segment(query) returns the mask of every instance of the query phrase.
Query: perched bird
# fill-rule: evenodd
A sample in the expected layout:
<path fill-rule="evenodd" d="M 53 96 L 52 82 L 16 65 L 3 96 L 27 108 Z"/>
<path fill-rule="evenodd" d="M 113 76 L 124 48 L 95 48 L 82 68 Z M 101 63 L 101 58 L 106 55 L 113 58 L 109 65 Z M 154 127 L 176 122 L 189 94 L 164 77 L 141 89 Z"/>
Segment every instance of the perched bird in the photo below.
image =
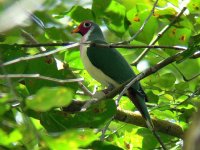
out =
<path fill-rule="evenodd" d="M 99 47 L 89 46 L 81 43 L 80 48 L 80 52 L 81 58 L 85 68 L 92 77 L 99 82 L 104 85 L 110 88 L 111 89 L 113 89 L 121 84 L 125 83 L 127 81 L 136 76 L 131 67 L 124 58 L 116 49 L 112 48 Z M 129 98 L 135 105 L 142 115 L 145 120 L 146 120 L 147 126 L 151 129 L 153 129 L 153 124 L 152 122 L 146 106 L 145 101 L 147 101 L 147 97 L 142 88 L 139 82 L 136 82 L 129 88 L 126 94 Z M 87 42 L 98 43 L 106 44 L 106 42 L 102 32 L 99 26 L 93 22 L 91 21 L 84 21 L 76 28 L 71 32 L 74 33 L 79 33 L 83 36 L 81 40 L 82 43 Z"/>

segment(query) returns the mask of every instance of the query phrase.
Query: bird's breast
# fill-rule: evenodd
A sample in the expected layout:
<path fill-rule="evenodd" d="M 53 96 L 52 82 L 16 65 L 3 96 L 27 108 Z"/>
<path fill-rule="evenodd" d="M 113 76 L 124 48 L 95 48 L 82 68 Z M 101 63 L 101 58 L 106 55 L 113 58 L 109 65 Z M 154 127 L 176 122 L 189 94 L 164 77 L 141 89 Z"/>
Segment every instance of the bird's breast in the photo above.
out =
<path fill-rule="evenodd" d="M 114 86 L 118 86 L 118 83 L 116 82 L 108 76 L 98 68 L 93 65 L 90 60 L 87 54 L 87 47 L 89 47 L 85 45 L 81 45 L 80 48 L 80 52 L 82 61 L 85 68 L 92 77 L 96 80 L 102 84 L 106 86 L 109 86 L 111 84 Z M 102 60 L 103 62 L 103 57 Z"/>

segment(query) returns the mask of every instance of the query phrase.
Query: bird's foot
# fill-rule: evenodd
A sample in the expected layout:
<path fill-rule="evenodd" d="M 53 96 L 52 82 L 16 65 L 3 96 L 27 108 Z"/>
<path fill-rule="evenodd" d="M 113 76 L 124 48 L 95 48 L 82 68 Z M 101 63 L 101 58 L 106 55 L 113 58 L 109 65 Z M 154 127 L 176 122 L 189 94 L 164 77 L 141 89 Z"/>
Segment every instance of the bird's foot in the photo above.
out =
<path fill-rule="evenodd" d="M 94 89 L 92 98 L 94 99 L 87 101 L 85 105 L 81 108 L 81 111 L 86 111 L 88 107 L 89 108 L 92 104 L 96 103 L 104 97 L 110 92 L 113 90 L 113 86 L 111 85 L 109 85 L 108 88 L 105 89 L 100 91 L 96 91 L 96 86 Z"/>
<path fill-rule="evenodd" d="M 87 110 L 90 106 L 98 101 L 97 99 L 94 99 L 87 101 L 82 107 L 80 111 L 82 111 L 82 112 Z"/>

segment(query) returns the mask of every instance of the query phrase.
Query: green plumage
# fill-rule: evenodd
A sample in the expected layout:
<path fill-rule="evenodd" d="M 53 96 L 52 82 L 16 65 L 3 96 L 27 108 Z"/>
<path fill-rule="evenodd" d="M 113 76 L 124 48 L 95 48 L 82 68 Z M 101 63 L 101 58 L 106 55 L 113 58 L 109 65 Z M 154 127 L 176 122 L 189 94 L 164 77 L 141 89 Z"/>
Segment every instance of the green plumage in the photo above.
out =
<path fill-rule="evenodd" d="M 115 87 L 128 81 L 136 76 L 133 71 L 131 67 L 124 58 L 116 49 L 112 48 L 98 47 L 83 45 L 80 46 L 81 58 L 82 60 L 86 70 L 90 73 L 92 77 L 101 83 L 107 86 Z M 138 109 L 147 122 L 147 126 L 153 129 L 153 125 L 149 114 L 145 103 L 147 100 L 146 94 L 144 92 L 139 82 L 136 82 L 128 89 L 126 94 L 135 105 Z M 81 42 L 86 42 L 99 43 L 106 44 L 103 34 L 101 30 L 98 25 L 90 21 L 85 21 L 74 31 L 82 34 L 80 35 L 83 35 Z"/>
<path fill-rule="evenodd" d="M 119 84 L 122 84 L 136 76 L 132 69 L 125 59 L 124 58 L 116 49 L 112 48 L 92 47 L 88 47 L 87 50 L 87 55 L 90 61 L 95 67 L 99 69 L 105 74 L 115 81 Z M 128 95 L 139 110 L 145 119 L 150 119 L 150 117 L 145 104 L 145 101 L 147 101 L 147 98 L 144 92 L 139 83 L 140 82 L 135 82 L 132 86 L 128 91 Z M 98 40 L 95 40 L 94 43 L 99 43 L 106 44 L 106 42 Z"/>
<path fill-rule="evenodd" d="M 112 48 L 91 47 L 88 47 L 87 50 L 87 54 L 92 64 L 98 68 L 118 83 L 121 84 L 125 82 L 131 78 L 135 76 L 131 68 L 125 59 L 119 53 L 119 52 Z M 105 44 L 105 42 L 103 41 L 92 41 L 92 42 Z"/>

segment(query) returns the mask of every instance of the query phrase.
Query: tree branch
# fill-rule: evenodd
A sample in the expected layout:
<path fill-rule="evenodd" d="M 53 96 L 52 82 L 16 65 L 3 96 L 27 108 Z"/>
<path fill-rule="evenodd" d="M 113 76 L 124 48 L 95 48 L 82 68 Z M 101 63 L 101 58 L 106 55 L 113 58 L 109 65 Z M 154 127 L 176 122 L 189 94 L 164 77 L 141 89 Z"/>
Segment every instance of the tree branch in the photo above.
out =
<path fill-rule="evenodd" d="M 59 48 L 56 49 L 51 51 L 35 55 L 31 56 L 27 56 L 18 58 L 7 62 L 2 63 L 1 66 L 5 66 L 20 62 L 22 61 L 35 59 L 38 58 L 48 56 L 56 53 L 60 51 L 72 48 L 79 46 L 79 43 L 75 43 L 73 44 Z"/>
<path fill-rule="evenodd" d="M 184 133 L 182 129 L 179 125 L 172 123 L 168 121 L 158 119 L 154 118 L 152 120 L 154 124 L 156 131 L 160 132 L 173 136 L 180 138 L 183 138 L 183 135 Z M 120 109 L 118 107 L 117 112 L 114 118 L 115 120 L 120 121 L 131 124 L 147 128 L 144 118 L 139 114 L 134 112 L 129 111 Z M 86 103 L 82 101 L 72 101 L 72 103 L 67 107 L 63 108 L 63 112 L 64 111 L 68 112 L 73 113 L 77 111 L 80 111 L 81 107 Z"/>
<path fill-rule="evenodd" d="M 198 51 L 189 58 L 191 58 L 195 59 L 200 57 L 200 50 Z"/>
<path fill-rule="evenodd" d="M 123 48 L 130 49 L 145 48 L 150 48 L 148 49 L 154 48 L 158 48 L 171 49 L 183 51 L 187 50 L 187 48 L 178 46 L 173 46 L 157 45 L 128 45 L 122 44 L 124 45 L 112 44 L 103 44 L 95 43 L 91 43 L 91 46 L 96 47 L 111 48 Z"/>
<path fill-rule="evenodd" d="M 162 36 L 173 24 L 177 21 L 187 8 L 185 7 L 182 8 L 182 9 L 171 22 L 171 23 L 167 25 L 159 32 L 157 36 L 149 45 L 154 45 Z M 132 65 L 136 65 L 146 54 L 150 49 L 148 48 L 146 48 L 138 57 L 135 61 L 130 64 Z"/>
<path fill-rule="evenodd" d="M 91 43 L 85 42 L 87 43 L 80 43 L 83 44 L 92 44 L 90 45 L 96 47 L 113 48 L 124 48 L 128 49 L 145 48 L 150 48 L 148 49 L 154 48 L 158 48 L 171 49 L 183 51 L 188 49 L 187 48 L 178 46 L 174 46 L 160 45 L 129 45 L 121 44 L 119 45 L 118 43 L 114 44 L 115 43 L 109 44 L 103 44 L 95 43 Z M 0 44 L 0 46 L 8 45 L 11 46 L 17 47 L 30 48 L 35 48 L 33 47 L 37 48 L 39 47 L 39 48 L 43 46 L 43 47 L 60 46 L 68 46 L 76 43 L 72 42 L 62 42 L 60 43 L 43 43 L 27 44 Z"/>
<path fill-rule="evenodd" d="M 40 47 L 44 46 L 45 47 L 60 46 L 66 46 L 71 45 L 76 43 L 74 42 L 59 42 L 61 43 L 58 42 L 56 43 L 39 43 L 25 44 L 16 44 L 18 43 L 12 45 L 14 46 L 26 48 Z"/>
<path fill-rule="evenodd" d="M 83 78 L 71 79 L 59 79 L 46 76 L 45 76 L 38 74 L 6 74 L 4 75 L 0 75 L 0 78 L 34 78 L 39 79 L 46 80 L 59 83 L 61 84 L 75 82 L 80 82 L 84 80 Z"/>
<path fill-rule="evenodd" d="M 152 118 L 153 123 L 156 131 L 165 133 L 166 134 L 174 136 L 179 138 L 183 138 L 183 132 L 182 128 L 178 125 L 170 122 L 168 121 L 158 119 L 154 118 Z M 115 119 L 120 121 L 132 124 L 139 126 L 146 127 L 147 129 L 146 123 L 142 116 L 140 114 L 125 110 L 119 109 L 117 109 L 117 113 L 115 117 Z"/>

